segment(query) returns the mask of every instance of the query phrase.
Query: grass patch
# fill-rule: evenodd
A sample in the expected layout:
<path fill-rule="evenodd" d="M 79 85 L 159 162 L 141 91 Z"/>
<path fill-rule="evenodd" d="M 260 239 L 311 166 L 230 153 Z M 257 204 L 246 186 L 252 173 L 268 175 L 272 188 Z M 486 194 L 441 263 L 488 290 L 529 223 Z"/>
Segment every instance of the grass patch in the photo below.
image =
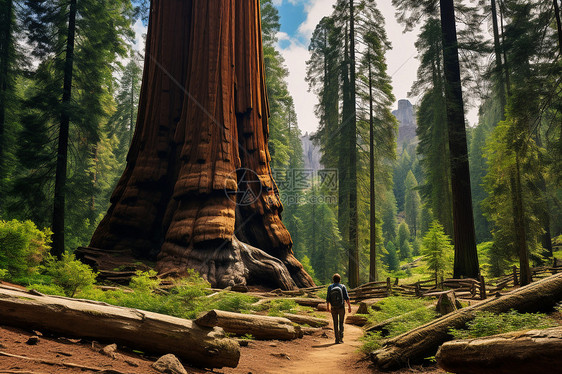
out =
<path fill-rule="evenodd" d="M 476 338 L 516 331 L 530 329 L 543 329 L 558 326 L 556 322 L 545 314 L 539 313 L 520 313 L 512 309 L 509 313 L 496 314 L 489 312 L 477 312 L 476 317 L 471 321 L 467 323 L 467 329 L 451 329 L 450 332 L 455 339 L 461 339 Z"/>
<path fill-rule="evenodd" d="M 388 297 L 377 303 L 378 310 L 369 310 L 368 321 L 374 325 L 392 318 L 400 316 L 404 316 L 404 318 L 399 318 L 387 326 L 388 336 L 383 337 L 381 332 L 368 333 L 361 339 L 363 343 L 361 350 L 365 353 L 367 353 L 380 348 L 384 339 L 394 337 L 433 320 L 437 316 L 436 312 L 428 307 L 433 301 L 403 297 Z"/>
<path fill-rule="evenodd" d="M 131 279 L 130 286 L 134 292 L 124 292 L 120 290 L 104 291 L 92 288 L 81 292 L 78 297 L 101 301 L 114 305 L 140 309 L 187 319 L 193 319 L 202 313 L 214 309 L 241 313 L 253 310 L 252 304 L 258 299 L 250 295 L 227 292 L 221 292 L 211 297 L 207 297 L 213 291 L 209 291 L 210 285 L 195 272 L 191 272 L 188 277 L 180 281 L 166 293 L 156 292 L 160 282 L 155 276 L 155 271 L 137 272 L 136 276 Z"/>
<path fill-rule="evenodd" d="M 317 297 L 325 300 L 327 297 L 327 285 L 326 287 L 316 292 L 316 295 Z"/>
<path fill-rule="evenodd" d="M 276 300 L 269 301 L 269 309 L 267 314 L 270 316 L 281 316 L 285 313 L 294 313 L 292 314 L 298 313 L 299 306 L 294 300 L 288 299 L 280 299 Z"/>

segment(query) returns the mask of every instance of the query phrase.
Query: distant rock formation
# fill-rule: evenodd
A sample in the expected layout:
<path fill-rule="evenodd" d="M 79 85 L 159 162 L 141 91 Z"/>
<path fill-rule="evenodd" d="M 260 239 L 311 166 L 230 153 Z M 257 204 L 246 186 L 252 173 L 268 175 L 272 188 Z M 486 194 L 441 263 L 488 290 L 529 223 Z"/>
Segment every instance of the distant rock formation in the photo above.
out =
<path fill-rule="evenodd" d="M 316 171 L 320 170 L 324 167 L 320 164 L 321 154 L 320 147 L 312 142 L 311 138 L 314 134 L 305 133 L 305 135 L 301 136 L 301 140 L 303 149 L 304 159 L 304 169 L 310 169 Z"/>
<path fill-rule="evenodd" d="M 416 131 L 417 125 L 415 113 L 415 108 L 408 99 L 403 99 L 398 101 L 398 109 L 391 113 L 398 119 L 399 123 L 399 128 L 397 141 L 398 149 L 401 149 L 404 143 L 409 144 L 417 143 L 417 138 Z"/>

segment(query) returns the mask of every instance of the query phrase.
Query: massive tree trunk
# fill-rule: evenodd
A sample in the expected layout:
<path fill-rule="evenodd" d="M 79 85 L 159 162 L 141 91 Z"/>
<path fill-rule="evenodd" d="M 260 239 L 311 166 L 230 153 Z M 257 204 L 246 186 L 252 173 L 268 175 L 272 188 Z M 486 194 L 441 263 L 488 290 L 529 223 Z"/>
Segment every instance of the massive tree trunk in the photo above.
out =
<path fill-rule="evenodd" d="M 383 347 L 371 354 L 371 358 L 378 367 L 387 370 L 406 366 L 410 363 L 421 362 L 426 358 L 434 355 L 440 345 L 452 338 L 448 330 L 454 328 L 459 329 L 464 327 L 467 322 L 473 319 L 477 311 L 486 311 L 494 313 L 502 313 L 513 309 L 523 312 L 534 312 L 547 310 L 552 307 L 562 299 L 562 274 L 557 274 L 513 291 L 498 298 L 490 298 L 476 305 L 458 310 L 410 331 L 386 341 Z"/>
<path fill-rule="evenodd" d="M 513 332 L 475 339 L 453 341 L 443 344 L 436 355 L 438 365 L 449 372 L 460 374 L 476 374 L 488 372 L 499 374 L 517 374 L 542 372 L 547 373 L 559 372 L 562 365 L 562 327 L 556 327 L 542 330 L 534 330 Z"/>
<path fill-rule="evenodd" d="M 104 303 L 85 300 L 78 300 L 53 296 L 41 296 L 12 289 L 0 288 L 0 320 L 2 324 L 63 334 L 68 337 L 77 337 L 95 339 L 123 344 L 133 349 L 139 349 L 150 353 L 163 354 L 172 353 L 194 365 L 211 368 L 236 367 L 240 358 L 239 346 L 234 340 L 226 338 L 223 330 L 218 328 L 207 328 L 196 325 L 193 321 L 135 309 L 113 306 Z"/>
<path fill-rule="evenodd" d="M 151 4 L 144 73 L 137 124 L 125 171 L 112 196 L 110 209 L 93 236 L 89 247 L 123 252 L 124 259 L 130 258 L 157 260 L 157 268 L 161 273 L 174 272 L 183 274 L 194 268 L 216 288 L 237 284 L 259 283 L 287 289 L 310 286 L 314 283 L 291 252 L 292 240 L 280 217 L 282 207 L 269 164 L 270 156 L 267 148 L 269 110 L 266 92 L 262 49 L 259 1 L 211 0 L 154 0 Z"/>
<path fill-rule="evenodd" d="M 468 277 L 477 278 L 480 273 L 476 247 L 475 231 L 472 204 L 469 168 L 467 144 L 459 62 L 456 27 L 453 0 L 440 0 L 442 38 L 443 42 L 443 52 L 444 72 L 446 84 L 445 90 L 447 113 L 447 121 L 449 133 L 449 146 L 451 169 L 451 178 L 453 209 L 454 241 L 455 248 L 454 271 L 454 278 Z"/>

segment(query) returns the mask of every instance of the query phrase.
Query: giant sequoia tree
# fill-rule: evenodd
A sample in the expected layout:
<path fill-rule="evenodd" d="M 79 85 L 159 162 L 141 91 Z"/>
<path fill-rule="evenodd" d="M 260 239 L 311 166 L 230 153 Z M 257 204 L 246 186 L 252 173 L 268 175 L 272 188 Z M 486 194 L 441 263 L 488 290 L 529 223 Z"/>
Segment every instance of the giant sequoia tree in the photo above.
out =
<path fill-rule="evenodd" d="M 282 207 L 269 165 L 270 157 L 267 147 L 269 110 L 266 92 L 262 49 L 259 1 L 212 0 L 153 0 L 151 6 L 144 72 L 137 123 L 125 170 L 111 198 L 111 207 L 92 237 L 90 248 L 82 251 L 83 258 L 95 258 L 99 268 L 110 269 L 116 253 L 126 259 L 157 259 L 157 269 L 162 273 L 184 273 L 194 268 L 213 285 L 221 287 L 237 284 L 258 283 L 281 287 L 287 289 L 313 285 L 313 281 L 293 255 L 291 238 L 280 218 Z"/>

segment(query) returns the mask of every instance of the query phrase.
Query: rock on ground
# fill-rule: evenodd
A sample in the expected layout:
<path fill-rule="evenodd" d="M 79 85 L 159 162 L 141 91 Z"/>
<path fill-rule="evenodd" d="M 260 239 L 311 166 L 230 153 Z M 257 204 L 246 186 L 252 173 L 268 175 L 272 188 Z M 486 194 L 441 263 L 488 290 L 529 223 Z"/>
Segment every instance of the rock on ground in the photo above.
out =
<path fill-rule="evenodd" d="M 188 374 L 187 372 L 177 357 L 172 354 L 168 354 L 159 358 L 152 366 L 157 370 L 163 373 L 170 374 Z"/>

